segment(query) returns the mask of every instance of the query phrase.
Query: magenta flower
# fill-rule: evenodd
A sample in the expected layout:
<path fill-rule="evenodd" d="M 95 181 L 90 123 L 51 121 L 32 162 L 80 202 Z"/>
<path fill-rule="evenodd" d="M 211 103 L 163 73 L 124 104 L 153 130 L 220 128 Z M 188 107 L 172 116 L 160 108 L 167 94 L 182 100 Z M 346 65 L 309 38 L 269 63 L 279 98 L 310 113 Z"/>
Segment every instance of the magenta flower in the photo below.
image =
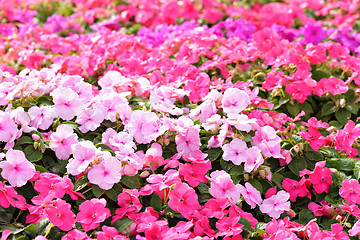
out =
<path fill-rule="evenodd" d="M 239 113 L 245 109 L 250 103 L 250 98 L 246 92 L 242 90 L 235 88 L 230 88 L 226 90 L 225 89 L 224 96 L 221 102 L 222 102 L 223 111 L 226 113 L 235 113 L 235 114 Z"/>
<path fill-rule="evenodd" d="M 360 194 L 360 185 L 358 181 L 354 179 L 348 180 L 350 179 L 347 179 L 343 180 L 341 187 L 339 191 L 339 195 L 345 199 L 349 204 L 359 204 L 360 202 L 359 196 Z"/>
<path fill-rule="evenodd" d="M 332 181 L 331 172 L 329 168 L 324 167 L 325 163 L 324 161 L 316 163 L 314 171 L 309 175 L 309 179 L 310 181 L 313 185 L 314 190 L 319 194 L 323 192 L 329 193 L 330 187 L 332 183 Z"/>
<path fill-rule="evenodd" d="M 121 162 L 116 158 L 111 156 L 111 154 L 109 153 L 110 156 L 106 156 L 103 161 L 99 164 L 95 165 L 94 166 L 89 172 L 88 174 L 88 178 L 91 183 L 96 184 L 101 188 L 107 190 L 111 188 L 114 184 L 119 182 L 121 178 L 121 174 L 122 166 Z"/>
<path fill-rule="evenodd" d="M 199 204 L 197 195 L 195 192 L 195 190 L 184 183 L 177 183 L 175 189 L 170 192 L 169 196 L 169 200 L 168 204 L 170 208 L 176 211 L 177 211 L 184 216 L 184 217 L 189 219 L 192 214 L 197 210 L 200 208 L 200 204 Z"/>
<path fill-rule="evenodd" d="M 35 173 L 35 169 L 34 165 L 27 160 L 24 153 L 22 151 L 16 150 L 12 150 L 12 149 L 7 151 L 6 156 L 6 160 L 8 161 L 4 161 L 0 162 L 0 168 L 2 168 L 2 170 L 1 174 L 4 179 L 8 180 L 10 184 L 14 187 L 19 187 L 24 186 L 27 182 L 27 181 L 33 177 Z"/>
<path fill-rule="evenodd" d="M 80 212 L 77 214 L 76 221 L 81 223 L 84 230 L 87 231 L 97 228 L 100 224 L 102 222 L 107 218 L 111 216 L 110 211 L 106 206 L 106 200 L 104 199 L 93 199 L 85 201 L 79 207 Z"/>
<path fill-rule="evenodd" d="M 52 134 L 51 135 L 50 139 L 50 143 L 49 145 L 51 149 L 55 151 L 56 156 L 60 159 L 63 160 L 67 159 L 70 156 L 71 152 L 71 147 L 72 145 L 77 143 L 78 142 L 77 138 L 78 138 L 71 127 L 63 124 L 63 125 L 58 126 L 57 131 Z"/>
<path fill-rule="evenodd" d="M 47 214 L 50 222 L 59 228 L 64 231 L 68 231 L 72 229 L 74 227 L 75 221 L 75 215 L 71 210 L 71 205 L 65 201 L 60 199 L 59 200 L 53 201 L 52 202 L 53 206 L 47 208 L 46 211 Z"/>
<path fill-rule="evenodd" d="M 290 209 L 290 202 L 288 202 L 289 197 L 290 199 L 290 194 L 282 190 L 277 193 L 277 194 L 272 196 L 269 198 L 265 199 L 260 207 L 261 212 L 268 214 L 271 217 L 276 219 L 280 217 L 281 214 L 285 211 L 289 211 Z"/>

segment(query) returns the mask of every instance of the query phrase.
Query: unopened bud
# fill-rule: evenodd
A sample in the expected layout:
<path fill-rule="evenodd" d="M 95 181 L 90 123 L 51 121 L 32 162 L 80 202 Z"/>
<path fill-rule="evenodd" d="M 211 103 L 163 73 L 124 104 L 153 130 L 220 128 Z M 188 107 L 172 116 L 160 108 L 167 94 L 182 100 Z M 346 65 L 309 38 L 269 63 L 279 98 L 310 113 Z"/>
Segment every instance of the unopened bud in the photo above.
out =
<path fill-rule="evenodd" d="M 35 142 L 36 141 L 40 139 L 40 136 L 36 134 L 32 134 L 32 138 Z"/>
<path fill-rule="evenodd" d="M 243 177 L 244 175 L 244 180 L 247 181 L 248 181 L 250 177 L 249 178 L 249 174 L 244 174 Z"/>
<path fill-rule="evenodd" d="M 263 178 L 267 177 L 266 176 L 265 170 L 259 170 L 259 175 Z"/>
<path fill-rule="evenodd" d="M 145 178 L 149 176 L 150 173 L 147 171 L 143 171 L 140 175 L 141 178 Z"/>

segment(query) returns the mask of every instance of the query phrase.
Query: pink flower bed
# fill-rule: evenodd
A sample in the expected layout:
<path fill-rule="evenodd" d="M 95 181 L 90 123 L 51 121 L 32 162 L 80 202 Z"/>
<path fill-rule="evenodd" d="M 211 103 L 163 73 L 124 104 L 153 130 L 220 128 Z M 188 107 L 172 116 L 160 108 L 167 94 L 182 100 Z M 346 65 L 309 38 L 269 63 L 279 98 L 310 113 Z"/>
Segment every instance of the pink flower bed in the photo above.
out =
<path fill-rule="evenodd" d="M 263 239 L 272 240 L 295 239 L 357 239 L 360 232 L 360 165 L 359 161 L 360 49 L 359 0 L 340 1 L 288 0 L 280 2 L 263 1 L 187 0 L 179 1 L 99 0 L 83 1 L 7 0 L 0 3 L 0 173 L 0 226 L 1 240 L 10 239 L 132 239 L 195 239 Z"/>

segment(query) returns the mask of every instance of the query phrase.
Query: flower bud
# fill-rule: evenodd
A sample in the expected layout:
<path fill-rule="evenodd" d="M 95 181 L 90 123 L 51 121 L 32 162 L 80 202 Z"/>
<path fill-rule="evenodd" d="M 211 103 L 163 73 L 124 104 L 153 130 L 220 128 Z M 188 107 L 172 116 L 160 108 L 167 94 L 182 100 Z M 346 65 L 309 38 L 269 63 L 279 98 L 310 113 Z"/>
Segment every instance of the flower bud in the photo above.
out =
<path fill-rule="evenodd" d="M 40 136 L 36 134 L 32 134 L 32 138 L 35 142 L 36 141 L 40 139 Z"/>

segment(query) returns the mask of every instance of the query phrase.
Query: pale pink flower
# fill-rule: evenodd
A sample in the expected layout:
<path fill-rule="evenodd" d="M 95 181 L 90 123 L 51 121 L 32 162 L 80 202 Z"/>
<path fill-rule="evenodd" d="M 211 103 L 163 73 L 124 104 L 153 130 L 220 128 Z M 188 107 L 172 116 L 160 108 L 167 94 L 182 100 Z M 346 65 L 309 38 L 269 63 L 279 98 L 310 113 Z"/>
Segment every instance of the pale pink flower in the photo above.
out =
<path fill-rule="evenodd" d="M 116 158 L 111 156 L 111 154 L 106 154 L 109 152 L 105 152 L 103 161 L 99 164 L 93 166 L 93 168 L 89 171 L 88 176 L 89 181 L 94 184 L 98 185 L 101 188 L 107 190 L 112 188 L 114 184 L 119 182 L 121 178 L 122 165 L 120 161 Z"/>
<path fill-rule="evenodd" d="M 72 89 L 68 88 L 58 88 L 51 92 L 51 96 L 53 97 L 54 107 L 54 108 L 56 112 L 59 117 L 65 120 L 70 120 L 74 118 L 75 116 L 81 112 L 83 104 L 80 99 L 77 93 L 75 93 Z"/>
<path fill-rule="evenodd" d="M 1 174 L 4 179 L 8 180 L 10 184 L 14 187 L 19 187 L 24 186 L 27 182 L 27 181 L 33 177 L 35 173 L 35 169 L 34 165 L 27 160 L 24 153 L 22 151 L 9 149 L 6 154 L 6 161 L 4 161 L 0 162 L 0 168 L 2 168 L 2 170 Z"/>
<path fill-rule="evenodd" d="M 69 159 L 69 162 L 66 167 L 68 172 L 73 175 L 77 175 L 83 172 L 84 172 L 91 162 L 95 159 L 97 150 L 93 143 L 90 141 L 83 141 L 78 143 L 71 146 L 72 152 L 73 154 L 73 158 Z"/>
<path fill-rule="evenodd" d="M 263 163 L 264 163 L 264 160 L 262 156 L 261 151 L 258 147 L 252 147 L 246 150 L 246 159 L 245 163 L 244 168 L 246 172 L 256 171 L 259 166 Z"/>
<path fill-rule="evenodd" d="M 290 209 L 290 202 L 288 201 L 290 197 L 290 194 L 282 190 L 277 193 L 277 194 L 265 199 L 260 207 L 261 212 L 268 214 L 271 217 L 276 219 L 280 217 L 281 214 L 285 211 L 289 211 Z"/>
<path fill-rule="evenodd" d="M 232 161 L 234 165 L 239 165 L 244 162 L 246 161 L 246 152 L 248 148 L 245 142 L 242 140 L 238 138 L 234 138 L 230 143 L 223 145 L 222 150 L 224 151 L 223 158 L 224 160 L 228 161 Z"/>
<path fill-rule="evenodd" d="M 42 107 L 33 106 L 28 110 L 28 114 L 29 114 L 31 119 L 30 124 L 30 126 L 44 130 L 48 129 L 53 122 L 53 118 L 56 116 L 56 112 L 55 111 L 52 107 L 48 106 L 40 106 Z"/>
<path fill-rule="evenodd" d="M 223 98 L 221 102 L 222 102 L 223 111 L 226 113 L 235 113 L 235 114 L 239 113 L 245 109 L 250 103 L 250 98 L 248 94 L 244 91 L 236 88 L 227 88 L 229 89 L 225 90 Z"/>
<path fill-rule="evenodd" d="M 191 156 L 194 150 L 198 150 L 199 149 L 201 144 L 199 134 L 199 130 L 194 127 L 190 127 L 186 132 L 186 134 L 182 134 L 176 135 L 175 140 L 176 144 L 176 148 L 178 152 L 185 151 L 182 153 L 186 156 Z"/>
<path fill-rule="evenodd" d="M 229 174 L 223 170 L 219 171 L 219 170 L 212 172 L 209 179 L 211 183 L 211 185 L 209 189 L 209 192 L 213 197 L 218 198 L 227 198 L 232 201 L 236 203 L 240 198 L 240 194 L 239 187 L 234 185 L 234 184 Z"/>
<path fill-rule="evenodd" d="M 244 187 L 241 185 L 239 185 L 240 192 L 241 194 L 244 198 L 246 202 L 247 203 L 251 206 L 252 210 L 257 205 L 261 206 L 260 205 L 262 202 L 261 193 L 248 182 L 246 182 Z"/>
<path fill-rule="evenodd" d="M 54 150 L 56 155 L 59 159 L 64 160 L 68 158 L 70 156 L 71 152 L 71 147 L 72 145 L 77 143 L 78 142 L 77 138 L 78 138 L 76 134 L 74 133 L 72 128 L 69 126 L 64 124 L 59 126 L 58 125 L 57 131 L 50 135 L 50 143 L 49 145 L 52 150 Z"/>
<path fill-rule="evenodd" d="M 0 141 L 4 142 L 8 142 L 18 131 L 17 125 L 15 123 L 11 118 L 9 113 L 0 111 Z"/>

